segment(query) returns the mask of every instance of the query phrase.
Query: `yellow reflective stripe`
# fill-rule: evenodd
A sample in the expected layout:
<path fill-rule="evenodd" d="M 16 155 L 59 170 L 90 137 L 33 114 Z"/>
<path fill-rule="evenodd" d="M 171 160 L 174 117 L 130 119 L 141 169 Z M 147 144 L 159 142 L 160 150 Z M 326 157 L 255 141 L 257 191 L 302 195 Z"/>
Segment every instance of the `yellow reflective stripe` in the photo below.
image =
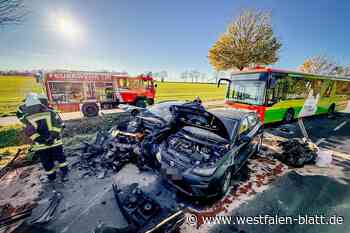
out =
<path fill-rule="evenodd" d="M 46 173 L 47 175 L 52 174 L 56 172 L 56 168 L 54 168 L 48 171 L 46 171 Z"/>
<path fill-rule="evenodd" d="M 62 140 L 55 140 L 55 141 L 52 145 L 48 145 L 36 143 L 32 146 L 32 150 L 35 151 L 46 149 L 61 145 L 63 144 Z"/>
<path fill-rule="evenodd" d="M 27 117 L 28 121 L 37 128 L 38 127 L 36 121 L 40 120 L 45 119 L 47 123 L 48 128 L 51 132 L 52 127 L 51 116 L 50 112 L 45 112 L 41 113 L 38 113 L 30 115 Z"/>
<path fill-rule="evenodd" d="M 30 137 L 31 140 L 34 140 L 40 136 L 38 133 L 36 133 L 31 136 Z"/>
<path fill-rule="evenodd" d="M 57 132 L 61 133 L 59 132 L 61 132 L 61 128 L 56 127 L 52 127 L 52 129 L 50 130 Z"/>
<path fill-rule="evenodd" d="M 68 163 L 66 162 L 62 163 L 60 163 L 59 162 L 58 167 L 61 168 L 68 166 Z"/>

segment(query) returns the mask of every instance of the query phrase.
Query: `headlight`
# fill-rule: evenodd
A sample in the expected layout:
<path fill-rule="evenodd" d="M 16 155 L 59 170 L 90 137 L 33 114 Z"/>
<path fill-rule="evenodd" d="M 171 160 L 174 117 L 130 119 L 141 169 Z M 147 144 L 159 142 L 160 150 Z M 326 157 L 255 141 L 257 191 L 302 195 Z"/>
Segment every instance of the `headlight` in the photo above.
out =
<path fill-rule="evenodd" d="M 198 168 L 194 168 L 193 171 L 194 174 L 202 176 L 210 176 L 216 171 L 216 167 L 196 167 Z"/>

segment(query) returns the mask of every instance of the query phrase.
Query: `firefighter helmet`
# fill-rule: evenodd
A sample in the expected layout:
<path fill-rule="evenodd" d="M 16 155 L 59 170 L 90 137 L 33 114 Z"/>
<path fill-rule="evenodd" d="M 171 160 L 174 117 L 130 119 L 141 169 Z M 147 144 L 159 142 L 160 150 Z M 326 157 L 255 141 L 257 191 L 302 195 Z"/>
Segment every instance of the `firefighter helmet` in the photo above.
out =
<path fill-rule="evenodd" d="M 28 93 L 24 101 L 25 106 L 28 107 L 38 105 L 42 104 L 41 103 L 39 99 L 39 97 L 37 93 L 31 93 L 33 92 L 29 93 Z"/>

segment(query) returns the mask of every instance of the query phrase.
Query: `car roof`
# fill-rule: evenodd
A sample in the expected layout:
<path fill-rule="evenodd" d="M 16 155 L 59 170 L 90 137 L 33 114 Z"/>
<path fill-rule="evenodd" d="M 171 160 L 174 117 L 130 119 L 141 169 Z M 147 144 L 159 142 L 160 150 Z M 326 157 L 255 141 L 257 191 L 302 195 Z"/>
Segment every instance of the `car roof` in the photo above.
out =
<path fill-rule="evenodd" d="M 241 120 L 247 116 L 253 114 L 255 114 L 255 112 L 251 111 L 240 110 L 236 110 L 231 108 L 218 108 L 214 109 L 207 110 L 218 117 L 230 118 L 231 119 L 240 121 Z"/>

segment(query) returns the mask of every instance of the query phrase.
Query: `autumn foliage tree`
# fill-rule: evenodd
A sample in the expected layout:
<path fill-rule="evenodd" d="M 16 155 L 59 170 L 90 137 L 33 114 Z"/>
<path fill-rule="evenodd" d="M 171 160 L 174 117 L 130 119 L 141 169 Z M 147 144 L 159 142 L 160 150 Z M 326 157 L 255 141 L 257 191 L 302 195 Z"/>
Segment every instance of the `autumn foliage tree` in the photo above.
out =
<path fill-rule="evenodd" d="M 270 23 L 270 14 L 265 12 L 244 10 L 232 23 L 229 24 L 226 32 L 222 34 L 210 49 L 208 56 L 209 62 L 215 70 L 222 70 L 237 69 L 241 70 L 246 67 L 254 65 L 265 65 L 275 63 L 278 59 L 278 51 L 281 47 L 281 42 L 274 36 L 272 27 Z"/>
<path fill-rule="evenodd" d="M 344 66 L 337 64 L 325 55 L 320 55 L 306 59 L 303 63 L 299 68 L 301 72 L 317 74 L 326 75 L 350 76 L 350 67 Z"/>

